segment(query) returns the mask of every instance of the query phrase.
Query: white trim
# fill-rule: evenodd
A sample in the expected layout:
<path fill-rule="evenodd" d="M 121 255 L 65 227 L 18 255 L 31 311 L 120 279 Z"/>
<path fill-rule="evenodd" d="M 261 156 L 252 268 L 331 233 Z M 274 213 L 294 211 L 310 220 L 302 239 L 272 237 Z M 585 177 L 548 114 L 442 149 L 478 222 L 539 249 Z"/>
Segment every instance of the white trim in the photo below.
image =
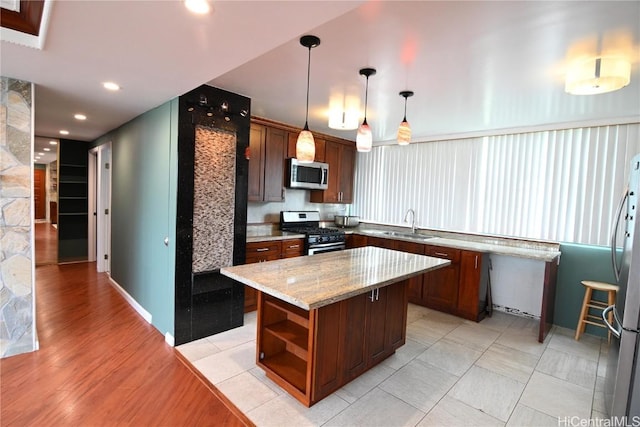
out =
<path fill-rule="evenodd" d="M 165 341 L 169 346 L 174 347 L 175 345 L 175 340 L 173 335 L 168 332 L 166 333 L 165 334 Z"/>
<path fill-rule="evenodd" d="M 109 279 L 112 285 L 125 299 L 134 309 L 140 316 L 150 324 L 152 323 L 152 315 L 141 306 L 127 291 L 123 288 L 109 275 Z"/>
<path fill-rule="evenodd" d="M 29 160 L 30 168 L 30 192 L 31 196 L 30 211 L 30 218 L 31 270 L 32 325 L 32 347 L 34 351 L 39 349 L 39 342 L 37 334 L 36 295 L 35 248 L 35 210 L 34 193 L 33 189 L 34 185 L 34 164 L 35 126 L 35 93 L 36 87 L 34 83 L 30 83 L 31 87 L 30 117 L 30 143 L 31 143 Z"/>
<path fill-rule="evenodd" d="M 97 217 L 97 237 L 96 241 L 97 253 L 97 272 L 109 272 L 111 259 L 110 253 L 111 241 L 111 148 L 112 144 L 109 142 L 97 147 L 98 152 L 97 161 L 97 178 L 96 197 L 97 203 L 96 207 Z M 110 214 L 104 214 L 107 209 Z M 109 164 L 109 169 L 106 168 L 106 164 Z M 105 261 L 105 255 L 107 255 L 107 259 Z"/>
<path fill-rule="evenodd" d="M 89 150 L 88 155 L 88 225 L 88 236 L 87 240 L 88 248 L 88 261 L 92 262 L 96 261 L 96 238 L 97 220 L 95 214 L 97 210 L 97 196 L 96 192 L 97 174 L 96 168 L 98 161 L 98 152 L 96 148 Z"/>

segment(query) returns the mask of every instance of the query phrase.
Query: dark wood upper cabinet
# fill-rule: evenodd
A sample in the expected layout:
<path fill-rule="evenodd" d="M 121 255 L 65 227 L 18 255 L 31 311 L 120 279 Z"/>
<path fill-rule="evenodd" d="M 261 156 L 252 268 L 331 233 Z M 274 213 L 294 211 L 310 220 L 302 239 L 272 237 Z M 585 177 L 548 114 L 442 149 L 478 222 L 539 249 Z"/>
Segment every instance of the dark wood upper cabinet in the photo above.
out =
<path fill-rule="evenodd" d="M 248 201 L 283 201 L 284 173 L 284 158 L 287 141 L 287 132 L 284 130 L 258 124 L 252 122 L 250 133 L 250 151 L 248 197 Z"/>
<path fill-rule="evenodd" d="M 266 138 L 266 127 L 252 123 L 250 129 L 250 155 L 248 177 L 248 201 L 262 201 L 264 194 L 264 153 L 263 149 Z"/>
<path fill-rule="evenodd" d="M 352 203 L 353 199 L 353 185 L 355 165 L 355 154 L 356 150 L 355 145 L 351 142 L 344 143 L 331 141 L 325 141 L 324 161 L 329 164 L 329 177 L 328 188 L 325 190 L 311 190 L 310 201 L 316 203 Z"/>

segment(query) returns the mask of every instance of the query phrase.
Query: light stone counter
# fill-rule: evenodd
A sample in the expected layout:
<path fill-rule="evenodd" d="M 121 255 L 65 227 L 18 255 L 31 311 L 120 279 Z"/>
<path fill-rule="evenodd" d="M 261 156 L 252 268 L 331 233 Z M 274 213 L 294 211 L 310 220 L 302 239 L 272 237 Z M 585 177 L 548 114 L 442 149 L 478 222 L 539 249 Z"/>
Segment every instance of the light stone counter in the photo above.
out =
<path fill-rule="evenodd" d="M 490 243 L 463 239 L 440 237 L 431 237 L 419 234 L 420 238 L 413 238 L 400 235 L 384 235 L 378 230 L 373 230 L 361 229 L 353 232 L 361 235 L 415 242 L 423 244 L 447 247 L 458 249 L 502 255 L 510 256 L 546 262 L 554 261 L 561 255 L 560 251 L 554 249 L 551 245 L 547 248 L 540 245 L 530 244 L 521 241 L 511 244 Z"/>
<path fill-rule="evenodd" d="M 268 234 L 260 234 L 250 235 L 248 232 L 246 240 L 247 243 L 256 242 L 272 241 L 293 239 L 304 238 L 305 234 L 301 234 L 283 231 L 273 231 Z"/>
<path fill-rule="evenodd" d="M 448 260 L 375 247 L 365 247 L 354 249 L 245 265 L 226 267 L 220 270 L 222 274 L 249 286 L 306 310 L 314 309 L 370 291 L 450 264 Z"/>
<path fill-rule="evenodd" d="M 511 256 L 536 260 L 547 262 L 552 261 L 559 257 L 561 253 L 560 251 L 548 250 L 532 248 L 501 245 L 462 240 L 435 237 L 424 242 L 425 244 L 449 247 L 480 252 L 485 252 L 494 254 Z"/>

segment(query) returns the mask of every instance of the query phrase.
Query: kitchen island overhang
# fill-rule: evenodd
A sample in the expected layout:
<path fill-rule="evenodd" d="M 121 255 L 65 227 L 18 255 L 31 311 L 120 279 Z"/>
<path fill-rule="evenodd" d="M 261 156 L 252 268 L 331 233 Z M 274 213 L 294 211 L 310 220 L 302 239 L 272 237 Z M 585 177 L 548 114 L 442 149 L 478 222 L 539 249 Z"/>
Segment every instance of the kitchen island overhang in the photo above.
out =
<path fill-rule="evenodd" d="M 257 365 L 263 368 L 269 377 L 306 406 L 312 405 L 388 357 L 405 342 L 407 310 L 407 279 L 449 265 L 448 260 L 375 247 L 364 247 L 337 252 L 222 268 L 221 273 L 259 291 L 256 360 Z"/>

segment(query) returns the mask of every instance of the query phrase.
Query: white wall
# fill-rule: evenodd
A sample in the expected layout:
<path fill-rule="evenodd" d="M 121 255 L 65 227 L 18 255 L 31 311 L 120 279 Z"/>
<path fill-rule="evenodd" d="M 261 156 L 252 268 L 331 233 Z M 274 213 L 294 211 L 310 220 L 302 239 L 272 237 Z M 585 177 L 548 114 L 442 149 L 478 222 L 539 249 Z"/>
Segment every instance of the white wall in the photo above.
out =
<path fill-rule="evenodd" d="M 294 210 L 298 210 L 302 211 L 307 210 L 320 212 L 321 221 L 333 221 L 333 216 L 337 214 L 345 214 L 351 205 L 313 203 L 309 201 L 310 195 L 310 190 L 292 189 L 287 188 L 285 191 L 285 202 L 249 202 L 247 220 L 248 224 L 267 223 L 279 223 L 279 217 L 280 211 Z"/>

